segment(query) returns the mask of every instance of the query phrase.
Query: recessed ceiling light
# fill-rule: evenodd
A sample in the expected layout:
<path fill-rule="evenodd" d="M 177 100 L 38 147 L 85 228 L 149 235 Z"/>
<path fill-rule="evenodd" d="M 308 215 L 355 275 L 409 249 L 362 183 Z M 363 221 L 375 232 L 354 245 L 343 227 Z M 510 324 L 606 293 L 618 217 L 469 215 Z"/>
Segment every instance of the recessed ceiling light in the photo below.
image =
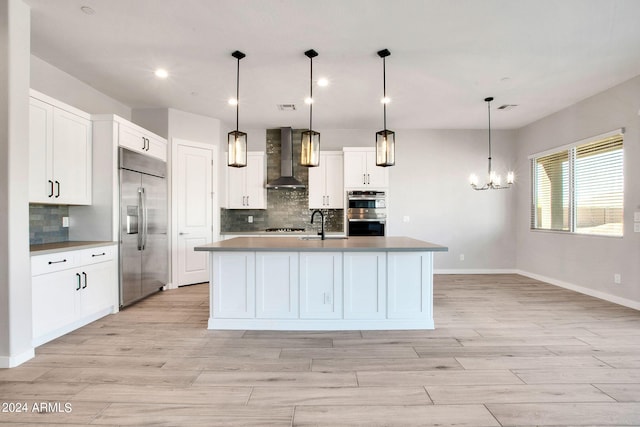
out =
<path fill-rule="evenodd" d="M 317 85 L 320 87 L 325 87 L 329 85 L 329 80 L 326 78 L 321 78 L 317 81 Z"/>
<path fill-rule="evenodd" d="M 165 79 L 167 78 L 169 74 L 167 70 L 159 68 L 160 69 L 156 69 L 154 73 L 156 77 L 163 79 Z"/>
<path fill-rule="evenodd" d="M 92 15 L 95 14 L 95 10 L 88 6 L 83 6 L 80 8 L 82 12 L 88 15 Z"/>
<path fill-rule="evenodd" d="M 388 97 L 383 97 L 380 102 L 384 104 L 387 104 L 391 102 L 391 99 Z"/>
<path fill-rule="evenodd" d="M 309 97 L 307 97 L 307 99 L 306 97 L 304 101 L 305 103 L 306 104 L 311 104 L 313 103 L 313 99 Z"/>
<path fill-rule="evenodd" d="M 235 98 L 231 98 L 228 100 L 228 104 L 234 106 L 238 104 L 238 100 Z"/>

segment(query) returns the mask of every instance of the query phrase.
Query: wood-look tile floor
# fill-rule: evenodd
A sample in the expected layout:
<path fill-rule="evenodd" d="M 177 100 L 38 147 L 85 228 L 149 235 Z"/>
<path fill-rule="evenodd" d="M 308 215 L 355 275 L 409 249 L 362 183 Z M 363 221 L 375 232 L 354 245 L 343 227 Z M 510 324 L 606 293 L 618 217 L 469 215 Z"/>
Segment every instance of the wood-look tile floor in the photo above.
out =
<path fill-rule="evenodd" d="M 493 426 L 640 426 L 640 312 L 516 275 L 451 275 L 435 277 L 435 330 L 401 331 L 283 332 L 261 331 L 207 331 L 208 285 L 198 285 L 160 293 L 36 349 L 36 357 L 18 368 L 0 371 L 0 401 L 6 411 L 13 402 L 13 412 L 0 412 L 0 422 L 21 425 L 67 425 L 276 426 L 302 425 Z M 43 402 L 51 402 L 48 413 L 32 410 Z M 26 404 L 27 412 L 15 412 L 15 403 Z"/>

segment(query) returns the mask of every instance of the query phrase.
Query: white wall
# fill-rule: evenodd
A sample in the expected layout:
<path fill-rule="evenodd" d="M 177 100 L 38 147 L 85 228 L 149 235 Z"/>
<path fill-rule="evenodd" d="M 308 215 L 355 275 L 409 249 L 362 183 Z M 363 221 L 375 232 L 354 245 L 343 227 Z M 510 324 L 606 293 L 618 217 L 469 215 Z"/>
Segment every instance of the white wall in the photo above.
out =
<path fill-rule="evenodd" d="M 518 167 L 521 171 L 521 189 L 517 197 L 517 268 L 589 293 L 640 308 L 640 233 L 633 233 L 633 220 L 634 210 L 640 212 L 640 130 L 640 76 L 520 129 L 518 133 Z M 530 231 L 530 181 L 528 155 L 606 132 L 621 127 L 627 128 L 624 137 L 625 186 L 624 237 L 620 238 L 572 235 L 550 232 Z M 614 284 L 613 279 L 615 272 L 622 275 L 622 284 Z"/>
<path fill-rule="evenodd" d="M 29 243 L 28 201 L 29 157 L 28 148 L 29 132 L 29 66 L 30 44 L 30 10 L 21 0 L 0 0 L 0 369 L 16 366 L 33 357 L 34 351 L 31 343 L 32 333 L 31 284 Z"/>
<path fill-rule="evenodd" d="M 92 114 L 98 114 L 102 113 L 118 115 L 126 119 L 130 120 L 131 116 L 131 108 L 120 102 L 104 94 L 73 76 L 61 70 L 31 54 L 31 67 L 30 84 L 32 88 L 86 112 Z"/>

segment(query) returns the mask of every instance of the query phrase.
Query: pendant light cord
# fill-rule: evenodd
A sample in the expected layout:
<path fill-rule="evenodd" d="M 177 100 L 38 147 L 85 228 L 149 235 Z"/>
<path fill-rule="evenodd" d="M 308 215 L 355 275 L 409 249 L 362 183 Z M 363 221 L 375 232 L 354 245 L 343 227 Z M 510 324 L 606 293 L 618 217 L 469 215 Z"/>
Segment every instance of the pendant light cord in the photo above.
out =
<path fill-rule="evenodd" d="M 487 100 L 488 110 L 488 142 L 489 147 L 488 168 L 488 173 L 491 174 L 491 165 L 492 161 L 491 148 L 491 123 L 490 104 L 491 100 Z"/>
<path fill-rule="evenodd" d="M 312 132 L 312 118 L 313 98 L 313 57 L 310 57 L 310 109 L 310 118 L 309 123 L 310 121 L 309 128 L 309 132 Z"/>
<path fill-rule="evenodd" d="M 387 102 L 386 95 L 386 57 L 383 57 L 383 122 L 384 126 L 383 126 L 385 133 L 386 131 L 386 106 Z"/>
<path fill-rule="evenodd" d="M 237 58 L 237 82 L 236 103 L 236 135 L 239 130 L 239 68 L 240 58 Z"/>

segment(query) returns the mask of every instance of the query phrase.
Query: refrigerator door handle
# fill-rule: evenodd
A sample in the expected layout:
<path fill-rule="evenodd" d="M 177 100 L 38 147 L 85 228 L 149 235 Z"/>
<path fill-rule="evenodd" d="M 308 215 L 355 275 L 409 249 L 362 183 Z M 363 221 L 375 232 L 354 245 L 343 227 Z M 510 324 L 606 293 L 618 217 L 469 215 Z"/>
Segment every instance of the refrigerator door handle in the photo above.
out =
<path fill-rule="evenodd" d="M 144 187 L 141 188 L 142 212 L 142 250 L 146 250 L 145 249 L 147 243 L 148 227 L 148 215 L 147 206 L 146 193 Z"/>
<path fill-rule="evenodd" d="M 138 190 L 138 201 L 137 205 L 138 209 L 138 227 L 142 226 L 142 230 L 138 229 L 137 238 L 137 250 L 144 250 L 143 243 L 144 224 L 145 218 L 144 219 L 143 199 L 143 194 L 144 190 L 141 186 Z"/>

